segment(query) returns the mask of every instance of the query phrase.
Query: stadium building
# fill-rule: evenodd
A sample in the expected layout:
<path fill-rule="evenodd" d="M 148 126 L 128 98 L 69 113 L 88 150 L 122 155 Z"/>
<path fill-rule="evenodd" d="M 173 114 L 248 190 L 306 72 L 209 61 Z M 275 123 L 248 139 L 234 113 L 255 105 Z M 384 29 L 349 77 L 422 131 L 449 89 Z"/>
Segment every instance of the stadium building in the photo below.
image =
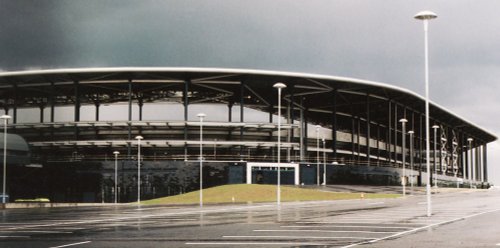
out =
<path fill-rule="evenodd" d="M 24 163 L 14 163 L 8 158 L 7 190 L 11 198 L 47 197 L 56 202 L 113 202 L 116 164 L 119 202 L 135 201 L 137 194 L 138 158 L 141 165 L 141 199 L 177 194 L 196 190 L 199 186 L 199 159 L 203 159 L 203 187 L 235 183 L 254 183 L 275 184 L 277 176 L 278 118 L 281 118 L 281 166 L 282 184 L 361 184 L 400 185 L 404 175 L 406 183 L 426 185 L 424 98 L 411 91 L 386 84 L 350 78 L 298 73 L 252 70 L 204 68 L 142 68 L 96 68 L 41 70 L 0 73 L 0 103 L 4 114 L 11 115 L 7 133 L 26 139 L 30 150 L 23 149 Z M 431 101 L 430 109 L 431 131 L 431 184 L 487 187 L 487 143 L 497 140 L 494 135 Z M 281 116 L 278 116 L 278 90 L 272 87 L 277 81 L 285 84 L 281 97 Z M 200 113 L 207 114 L 203 120 L 196 116 Z M 402 173 L 404 159 L 406 174 Z M 135 136 L 143 136 L 139 142 Z"/>

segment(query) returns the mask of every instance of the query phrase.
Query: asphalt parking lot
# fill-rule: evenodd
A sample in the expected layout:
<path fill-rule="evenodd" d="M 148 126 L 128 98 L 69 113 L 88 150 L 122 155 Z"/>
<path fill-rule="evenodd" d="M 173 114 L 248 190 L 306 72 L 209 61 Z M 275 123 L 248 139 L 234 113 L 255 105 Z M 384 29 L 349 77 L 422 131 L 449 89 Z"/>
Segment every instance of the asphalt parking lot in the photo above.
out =
<path fill-rule="evenodd" d="M 194 206 L 141 206 L 131 205 L 67 208 L 18 209 L 0 210 L 0 247 L 7 247 L 144 247 L 359 247 L 429 247 L 437 245 L 447 247 L 496 247 L 500 242 L 500 226 L 496 223 L 500 216 L 500 190 L 467 190 L 457 191 L 451 190 L 433 196 L 433 215 L 427 218 L 425 196 L 420 194 L 397 199 L 366 199 L 323 202 L 300 202 L 284 203 L 279 209 L 274 203 L 234 205 L 214 205 L 201 208 Z"/>

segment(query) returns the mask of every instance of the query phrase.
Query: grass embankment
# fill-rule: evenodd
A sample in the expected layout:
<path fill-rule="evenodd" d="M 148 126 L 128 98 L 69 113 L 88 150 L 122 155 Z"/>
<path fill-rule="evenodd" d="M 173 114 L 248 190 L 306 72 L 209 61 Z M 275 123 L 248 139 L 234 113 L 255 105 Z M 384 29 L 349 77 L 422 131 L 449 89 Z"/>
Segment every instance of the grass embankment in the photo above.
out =
<path fill-rule="evenodd" d="M 203 191 L 203 203 L 230 203 L 234 202 L 238 203 L 255 202 L 271 202 L 276 201 L 276 185 L 271 185 L 238 184 L 236 185 L 226 185 L 205 189 Z M 356 199 L 362 199 L 362 193 L 330 192 L 313 189 L 306 189 L 290 186 L 281 186 L 281 197 L 282 201 L 310 201 L 333 200 Z M 195 191 L 184 194 L 173 196 L 154 199 L 142 202 L 145 204 L 194 204 L 199 202 L 199 191 Z M 400 196 L 397 194 L 382 194 L 364 193 L 363 198 L 394 198 Z"/>

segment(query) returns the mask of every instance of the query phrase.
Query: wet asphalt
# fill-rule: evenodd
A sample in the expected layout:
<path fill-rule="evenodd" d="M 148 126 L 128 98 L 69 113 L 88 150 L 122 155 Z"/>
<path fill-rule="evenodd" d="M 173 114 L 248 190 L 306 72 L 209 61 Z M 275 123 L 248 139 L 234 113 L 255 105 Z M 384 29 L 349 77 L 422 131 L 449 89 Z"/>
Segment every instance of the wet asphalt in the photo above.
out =
<path fill-rule="evenodd" d="M 77 248 L 96 247 L 298 247 L 500 247 L 500 227 L 497 223 L 500 218 L 500 190 L 452 190 L 433 195 L 433 216 L 426 217 L 427 208 L 425 195 L 418 194 L 396 199 L 362 199 L 321 202 L 298 202 L 282 203 L 279 209 L 275 203 L 222 205 L 188 206 L 164 206 L 108 205 L 96 207 L 17 209 L 0 210 L 0 247 L 73 247 Z"/>

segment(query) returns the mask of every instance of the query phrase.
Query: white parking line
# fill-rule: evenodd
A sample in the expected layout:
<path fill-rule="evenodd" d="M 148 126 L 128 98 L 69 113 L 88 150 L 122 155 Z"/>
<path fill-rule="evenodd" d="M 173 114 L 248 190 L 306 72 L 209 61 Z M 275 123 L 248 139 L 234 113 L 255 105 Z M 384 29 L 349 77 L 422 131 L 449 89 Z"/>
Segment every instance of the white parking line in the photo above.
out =
<path fill-rule="evenodd" d="M 49 248 L 59 248 L 72 246 L 84 244 L 92 242 L 90 241 L 83 241 L 85 242 L 81 242 L 69 244 L 59 246 L 51 247 Z"/>
<path fill-rule="evenodd" d="M 0 238 L 31 238 L 28 236 L 0 236 Z"/>
<path fill-rule="evenodd" d="M 311 221 L 299 221 L 301 222 L 296 222 L 294 223 L 301 224 L 370 224 L 378 224 L 380 227 L 381 223 L 382 225 L 387 224 L 387 225 L 396 224 L 394 223 L 383 223 L 365 222 L 361 222 L 343 221 L 330 221 L 332 222 L 324 221 L 315 221 L 317 222 Z M 395 223 L 398 225 L 404 225 L 421 226 L 415 223 Z"/>
<path fill-rule="evenodd" d="M 321 237 L 317 236 L 261 236 L 253 235 L 249 235 L 247 236 L 221 236 L 224 238 L 273 238 L 292 239 L 296 239 L 300 237 L 302 239 L 355 239 L 368 240 L 372 240 L 376 238 L 362 237 L 350 237 L 330 236 Z"/>
<path fill-rule="evenodd" d="M 396 232 L 392 232 L 372 231 L 344 231 L 324 230 L 319 230 L 295 229 L 290 229 L 286 230 L 282 229 L 283 230 L 252 230 L 255 232 L 312 232 L 331 233 L 370 233 L 374 234 L 387 233 L 398 233 Z"/>
<path fill-rule="evenodd" d="M 438 226 L 450 223 L 456 222 L 456 221 L 468 219 L 474 217 L 481 215 L 490 213 L 500 211 L 500 209 L 496 209 L 496 210 L 487 211 L 470 215 L 450 220 L 432 224 L 425 226 L 417 228 L 402 232 L 396 233 L 396 234 L 380 238 L 368 241 L 361 242 L 352 244 L 345 246 L 341 247 L 344 248 L 348 248 L 365 244 L 368 244 L 377 242 L 402 236 L 432 227 Z"/>
<path fill-rule="evenodd" d="M 327 228 L 363 228 L 382 229 L 414 229 L 411 227 L 404 226 L 406 227 L 400 226 L 380 226 L 360 225 L 331 225 L 311 226 L 303 226 L 297 225 L 295 226 L 279 226 L 282 228 L 309 228 L 313 227 L 318 228 L 318 227 Z"/>
<path fill-rule="evenodd" d="M 326 245 L 325 243 L 321 243 L 301 242 L 187 242 L 186 245 L 226 245 L 230 246 L 239 245 L 246 245 L 244 246 L 253 245 L 266 245 L 264 246 L 273 245 L 277 245 L 281 246 L 288 245 L 286 246 L 307 245 L 313 245 L 315 246 Z"/>
<path fill-rule="evenodd" d="M 73 232 L 61 231 L 52 231 L 46 230 L 48 231 L 40 230 L 20 230 L 18 231 L 9 231 L 9 233 L 15 232 L 26 233 L 41 233 L 58 234 L 69 234 Z M 2 232 L 1 230 L 0 233 Z"/>

